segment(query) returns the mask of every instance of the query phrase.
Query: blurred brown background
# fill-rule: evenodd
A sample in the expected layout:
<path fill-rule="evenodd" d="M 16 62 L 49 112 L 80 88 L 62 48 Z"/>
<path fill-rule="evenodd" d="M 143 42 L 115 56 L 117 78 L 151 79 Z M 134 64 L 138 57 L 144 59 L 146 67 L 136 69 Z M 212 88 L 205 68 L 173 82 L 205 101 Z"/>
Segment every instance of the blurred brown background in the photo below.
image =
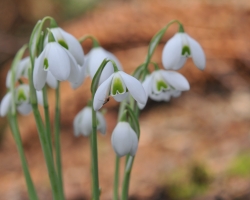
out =
<path fill-rule="evenodd" d="M 136 0 L 99 1 L 83 0 L 46 0 L 42 1 L 22 0 L 0 0 L 0 42 L 1 98 L 6 91 L 5 86 L 5 77 L 13 56 L 22 45 L 27 42 L 33 27 L 37 20 L 47 15 L 53 16 L 65 30 L 71 33 L 78 38 L 85 34 L 94 34 L 104 48 L 114 53 L 120 60 L 126 72 L 132 72 L 137 66 L 143 62 L 146 55 L 148 43 L 155 33 L 171 20 L 176 19 L 180 20 L 184 25 L 186 32 L 200 43 L 204 49 L 207 59 L 207 65 L 204 71 L 197 70 L 190 58 L 181 71 L 191 83 L 191 90 L 167 103 L 158 103 L 149 101 L 140 118 L 141 130 L 141 138 L 131 180 L 130 199 L 137 200 L 184 200 L 188 199 L 201 200 L 246 200 L 250 199 L 250 102 L 249 78 L 250 72 L 250 2 L 246 0 L 191 0 L 187 1 L 183 0 Z M 88 78 L 82 87 L 74 91 L 70 87 L 68 83 L 62 83 L 62 152 L 65 193 L 68 200 L 90 199 L 90 155 L 88 138 L 74 138 L 72 124 L 74 117 L 80 109 L 84 107 L 90 96 L 90 81 Z M 19 200 L 28 199 L 20 162 L 14 142 L 5 119 L 1 119 L 0 166 L 0 200 Z M 51 199 L 50 186 L 32 114 L 28 116 L 19 118 L 24 146 L 32 175 L 40 198 L 45 199 Z M 105 116 L 108 124 L 108 131 L 105 137 L 99 136 L 99 161 L 100 183 L 102 190 L 101 200 L 112 200 L 112 192 L 114 161 L 115 156 L 110 143 L 110 136 L 115 125 L 117 116 L 118 104 L 112 99 L 105 107 L 107 111 Z M 155 52 L 154 61 L 161 63 L 161 52 L 164 44 L 177 30 L 177 26 L 173 25 L 169 29 Z M 86 54 L 89 50 L 91 43 L 86 42 L 83 47 Z M 51 90 L 51 110 L 53 111 L 54 96 Z"/>

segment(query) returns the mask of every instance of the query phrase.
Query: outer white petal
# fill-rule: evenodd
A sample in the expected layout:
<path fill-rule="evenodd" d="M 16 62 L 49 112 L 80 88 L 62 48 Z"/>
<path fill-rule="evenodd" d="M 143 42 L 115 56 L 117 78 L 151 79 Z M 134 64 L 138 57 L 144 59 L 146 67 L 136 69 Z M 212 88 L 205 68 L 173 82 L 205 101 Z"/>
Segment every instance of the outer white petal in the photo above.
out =
<path fill-rule="evenodd" d="M 9 88 L 10 88 L 11 84 L 11 70 L 9 70 L 6 77 L 6 87 Z"/>
<path fill-rule="evenodd" d="M 180 56 L 179 60 L 173 68 L 173 70 L 178 70 L 183 67 L 183 66 L 185 63 L 187 59 L 188 58 L 184 56 Z"/>
<path fill-rule="evenodd" d="M 73 124 L 74 132 L 74 136 L 78 137 L 80 134 L 80 122 L 81 124 L 82 111 L 80 111 L 76 116 L 74 119 Z"/>
<path fill-rule="evenodd" d="M 170 91 L 172 97 L 176 98 L 180 96 L 181 95 L 181 91 L 173 90 Z"/>
<path fill-rule="evenodd" d="M 8 112 L 10 108 L 11 104 L 11 94 L 9 91 L 3 98 L 0 105 L 0 114 L 2 117 L 6 116 L 6 115 Z"/>
<path fill-rule="evenodd" d="M 31 104 L 26 102 L 25 102 L 23 103 L 22 103 L 19 105 L 17 107 L 18 112 L 23 115 L 27 115 L 31 112 L 32 108 Z"/>
<path fill-rule="evenodd" d="M 54 89 L 56 89 L 58 85 L 58 81 L 56 79 L 51 73 L 52 72 L 48 71 L 46 81 L 49 86 Z"/>
<path fill-rule="evenodd" d="M 96 47 L 91 50 L 88 55 L 89 56 L 88 61 L 88 70 L 90 74 L 91 78 L 93 78 L 96 72 L 104 59 L 113 59 L 117 64 L 118 68 L 121 68 L 121 65 L 118 60 L 115 56 L 101 47 Z M 101 75 L 100 79 L 99 84 L 103 83 L 114 71 L 112 63 L 108 62 L 110 63 L 107 63 Z"/>
<path fill-rule="evenodd" d="M 120 71 L 116 73 L 118 73 L 120 74 L 127 88 L 131 95 L 135 100 L 141 104 L 146 104 L 147 100 L 147 96 L 143 87 L 141 83 L 135 78 L 134 77 L 127 74 L 122 71 Z"/>
<path fill-rule="evenodd" d="M 97 90 L 94 97 L 93 104 L 94 110 L 98 110 L 102 107 L 105 102 L 105 100 L 109 95 L 110 88 L 111 84 L 114 74 L 112 74 L 109 78 L 100 85 Z"/>
<path fill-rule="evenodd" d="M 66 51 L 66 52 L 68 55 L 70 62 L 70 74 L 68 78 L 69 81 L 74 83 L 78 82 L 80 75 L 80 66 L 79 66 L 74 58 L 69 51 Z"/>
<path fill-rule="evenodd" d="M 100 112 L 96 112 L 98 123 L 97 130 L 98 130 L 104 135 L 106 132 L 106 122 L 104 117 Z"/>
<path fill-rule="evenodd" d="M 43 65 L 44 63 L 44 56 L 45 52 L 42 52 L 39 56 L 35 61 L 34 69 L 33 74 L 33 78 L 34 86 L 36 90 L 40 90 L 44 87 L 46 80 L 47 75 L 47 71 L 44 71 Z"/>
<path fill-rule="evenodd" d="M 116 65 L 117 65 L 118 69 L 122 71 L 123 69 L 123 68 L 120 62 L 115 55 L 110 52 L 106 51 L 107 54 L 109 59 L 113 59 L 111 60 L 115 61 Z"/>
<path fill-rule="evenodd" d="M 205 69 L 206 61 L 205 55 L 203 50 L 199 43 L 188 35 L 189 34 L 186 34 L 187 36 L 188 41 L 190 46 L 191 54 L 191 55 L 193 59 L 194 64 L 201 70 L 204 70 Z"/>
<path fill-rule="evenodd" d="M 128 97 L 129 93 L 127 92 L 126 92 L 122 94 L 117 94 L 114 96 L 112 95 L 114 99 L 118 102 L 120 102 L 124 100 Z"/>
<path fill-rule="evenodd" d="M 75 37 L 62 29 L 58 27 L 59 28 L 54 28 L 50 29 L 52 32 L 56 40 L 57 41 L 61 39 L 65 41 L 68 46 L 68 48 L 69 52 L 73 55 L 79 65 L 83 65 L 84 63 L 84 53 L 80 43 L 79 42 Z"/>
<path fill-rule="evenodd" d="M 70 74 L 71 67 L 70 66 L 70 59 L 68 55 L 67 50 L 57 43 L 55 42 L 51 42 L 46 45 L 44 50 L 46 54 L 44 55 L 47 57 L 49 66 L 49 70 L 56 79 L 60 81 L 64 81 L 67 80 Z"/>
<path fill-rule="evenodd" d="M 30 57 L 25 57 L 27 58 L 23 58 L 19 63 L 17 67 L 16 78 L 17 81 L 21 76 L 25 76 L 23 77 L 28 78 L 28 73 L 27 75 L 28 70 L 27 70 L 31 65 L 30 61 Z"/>
<path fill-rule="evenodd" d="M 42 91 L 36 91 L 37 99 L 38 104 L 42 105 L 43 107 L 43 95 Z"/>
<path fill-rule="evenodd" d="M 145 91 L 147 97 L 148 99 L 149 93 L 153 92 L 151 91 L 152 77 L 151 75 L 150 75 L 148 75 L 143 82 L 142 85 Z M 137 102 L 138 106 L 141 110 L 145 107 L 146 104 L 141 104 Z"/>
<path fill-rule="evenodd" d="M 162 56 L 162 62 L 165 69 L 174 69 L 178 64 L 181 56 L 182 48 L 182 42 L 181 35 L 178 33 L 177 33 L 166 43 L 163 49 Z"/>
<path fill-rule="evenodd" d="M 132 144 L 130 152 L 130 155 L 133 156 L 136 154 L 138 147 L 138 137 L 134 130 L 130 127 L 129 126 L 130 130 L 129 133 L 130 131 L 130 136 Z"/>
<path fill-rule="evenodd" d="M 190 86 L 187 80 L 184 76 L 179 73 L 174 71 L 170 71 L 160 70 L 161 73 L 163 77 L 170 85 L 174 87 L 175 90 L 186 91 L 184 90 L 189 90 L 190 88 Z"/>
<path fill-rule="evenodd" d="M 82 67 L 81 65 L 79 68 L 80 69 L 80 73 L 77 81 L 73 83 L 71 81 L 71 86 L 74 90 L 75 89 L 82 85 L 82 84 L 84 80 L 87 75 L 87 60 Z M 84 57 L 87 58 L 87 56 Z"/>
<path fill-rule="evenodd" d="M 132 145 L 133 145 L 131 138 L 130 131 L 130 125 L 126 122 L 119 122 L 113 131 L 111 138 L 111 142 L 114 150 L 115 150 L 116 154 L 121 157 L 129 153 L 130 153 Z"/>
<path fill-rule="evenodd" d="M 89 107 L 85 107 L 82 112 L 82 116 L 79 127 L 80 127 L 80 133 L 81 133 L 85 136 L 89 136 L 92 132 L 92 109 Z"/>

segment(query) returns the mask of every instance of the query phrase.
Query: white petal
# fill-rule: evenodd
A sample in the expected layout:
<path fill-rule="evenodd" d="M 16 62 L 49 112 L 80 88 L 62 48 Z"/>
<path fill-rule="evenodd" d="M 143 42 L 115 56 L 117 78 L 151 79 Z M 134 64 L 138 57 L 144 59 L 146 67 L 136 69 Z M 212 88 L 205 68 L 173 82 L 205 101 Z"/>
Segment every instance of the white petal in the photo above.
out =
<path fill-rule="evenodd" d="M 62 40 L 68 45 L 68 49 L 69 51 L 74 57 L 79 65 L 83 65 L 84 63 L 84 53 L 80 43 L 79 42 L 75 37 L 62 29 L 58 27 L 50 29 L 52 32 L 57 42 L 60 40 Z"/>
<path fill-rule="evenodd" d="M 206 61 L 205 55 L 203 50 L 199 43 L 188 35 L 189 34 L 186 34 L 187 36 L 190 47 L 191 53 L 192 58 L 194 63 L 200 70 L 204 70 L 205 69 Z"/>
<path fill-rule="evenodd" d="M 109 59 L 113 60 L 116 64 L 118 68 L 118 69 L 122 71 L 123 69 L 123 68 L 120 62 L 115 55 L 110 52 L 106 51 L 107 54 Z"/>
<path fill-rule="evenodd" d="M 179 60 L 178 61 L 174 67 L 173 66 L 173 70 L 178 70 L 183 67 L 183 66 L 185 63 L 187 59 L 188 58 L 184 56 L 180 56 Z"/>
<path fill-rule="evenodd" d="M 130 127 L 129 126 L 130 130 L 130 136 L 132 144 L 130 152 L 130 155 L 133 156 L 136 154 L 138 147 L 138 137 L 134 130 Z"/>
<path fill-rule="evenodd" d="M 88 61 L 88 65 L 87 65 L 91 78 L 93 78 L 96 72 L 100 66 L 104 59 L 111 59 L 113 58 L 115 62 L 114 56 L 111 55 L 111 54 L 101 47 L 97 47 L 92 49 L 91 50 L 88 55 L 89 56 Z M 113 66 L 111 62 L 110 62 L 108 63 L 107 63 L 101 75 L 100 79 L 99 84 L 103 83 L 114 71 Z M 121 64 L 117 64 L 118 66 Z"/>
<path fill-rule="evenodd" d="M 121 71 L 120 71 L 116 73 L 118 73 L 120 74 L 127 88 L 131 95 L 135 100 L 141 104 L 146 104 L 147 100 L 147 97 L 144 89 L 141 83 L 135 78 L 134 77 L 127 74 Z"/>
<path fill-rule="evenodd" d="M 35 61 L 34 69 L 33 74 L 33 78 L 34 86 L 36 90 L 40 90 L 44 87 L 46 80 L 47 75 L 47 71 L 44 71 L 43 65 L 44 63 L 44 53 L 43 51 Z"/>
<path fill-rule="evenodd" d="M 150 87 L 152 83 L 152 76 L 150 75 L 148 75 L 143 82 L 142 85 L 145 91 L 145 92 L 148 100 L 149 93 L 153 92 L 151 91 L 151 87 Z M 147 104 L 141 104 L 137 102 L 139 109 L 140 109 L 142 110 L 145 106 Z"/>
<path fill-rule="evenodd" d="M 176 98 L 180 96 L 181 95 L 181 91 L 173 90 L 170 91 L 172 97 Z"/>
<path fill-rule="evenodd" d="M 21 76 L 25 76 L 23 77 L 28 78 L 28 68 L 31 66 L 30 57 L 25 57 L 27 58 L 23 58 L 19 63 L 17 67 L 16 78 L 17 81 Z"/>
<path fill-rule="evenodd" d="M 74 83 L 77 82 L 78 82 L 80 75 L 80 67 L 76 62 L 76 61 L 72 55 L 71 56 L 70 52 L 66 51 L 68 55 L 70 62 L 70 74 L 68 78 L 69 81 Z"/>
<path fill-rule="evenodd" d="M 47 44 L 44 50 L 46 53 L 47 58 L 48 60 L 48 64 L 49 70 L 56 79 L 60 81 L 64 81 L 67 80 L 70 74 L 70 68 L 71 70 L 70 63 L 70 59 L 68 55 L 67 50 L 57 43 L 55 42 L 51 42 Z"/>
<path fill-rule="evenodd" d="M 6 116 L 6 115 L 8 112 L 10 108 L 11 104 L 11 94 L 9 91 L 3 98 L 0 105 L 0 114 L 2 117 Z"/>
<path fill-rule="evenodd" d="M 182 48 L 182 44 L 181 35 L 177 33 L 166 43 L 163 49 L 162 56 L 162 63 L 165 69 L 174 69 L 174 68 L 179 62 L 179 60 L 181 56 Z"/>
<path fill-rule="evenodd" d="M 96 112 L 98 123 L 97 130 L 98 130 L 104 135 L 106 132 L 106 122 L 104 117 L 100 112 Z"/>
<path fill-rule="evenodd" d="M 174 87 L 175 90 L 186 91 L 184 90 L 189 90 L 190 88 L 189 84 L 187 80 L 184 76 L 179 73 L 174 71 L 170 71 L 160 70 L 161 73 L 164 78 L 170 85 Z"/>
<path fill-rule="evenodd" d="M 43 105 L 43 95 L 42 91 L 36 91 L 37 99 L 38 105 L 39 103 L 42 107 Z"/>
<path fill-rule="evenodd" d="M 29 85 L 27 84 L 22 84 L 18 86 L 15 91 L 16 95 L 15 94 L 16 102 L 17 103 L 21 103 L 25 102 L 28 103 L 29 101 L 30 96 L 30 92 Z M 23 95 L 24 95 L 26 99 L 18 99 L 19 97 L 20 91 L 22 94 Z"/>
<path fill-rule="evenodd" d="M 162 92 L 158 94 L 152 93 L 149 95 L 152 100 L 159 102 L 160 101 L 164 101 L 164 100 L 169 98 L 170 100 L 170 92 L 169 94 L 166 90 L 166 92 Z"/>
<path fill-rule="evenodd" d="M 29 103 L 25 103 L 27 102 L 23 103 L 22 103 L 18 106 L 17 107 L 18 112 L 23 115 L 27 115 L 31 112 L 32 108 L 31 104 Z"/>
<path fill-rule="evenodd" d="M 99 86 L 95 94 L 93 104 L 94 110 L 96 110 L 96 111 L 100 109 L 103 105 L 104 104 L 106 99 L 109 95 L 110 88 L 111 84 L 114 74 L 113 73 L 110 77 Z"/>
<path fill-rule="evenodd" d="M 51 88 L 56 89 L 58 86 L 58 82 L 54 76 L 52 75 L 50 71 L 48 71 L 46 81 L 47 83 Z"/>
<path fill-rule="evenodd" d="M 126 92 L 122 94 L 117 94 L 114 96 L 112 95 L 114 99 L 118 102 L 120 102 L 127 98 L 129 93 L 127 92 Z"/>
<path fill-rule="evenodd" d="M 76 116 L 74 119 L 73 124 L 74 132 L 74 136 L 78 137 L 80 134 L 80 126 L 79 128 L 80 124 L 80 123 L 82 115 L 82 111 L 80 111 Z"/>
<path fill-rule="evenodd" d="M 80 129 L 80 133 L 85 136 L 89 136 L 92 132 L 92 109 L 89 107 L 85 107 L 82 112 L 82 117 L 79 125 Z"/>
<path fill-rule="evenodd" d="M 6 77 L 6 87 L 9 88 L 10 88 L 11 84 L 11 70 L 9 70 Z"/>
<path fill-rule="evenodd" d="M 130 153 L 132 145 L 133 145 L 131 138 L 130 131 L 130 125 L 126 122 L 119 122 L 113 131 L 111 138 L 111 142 L 114 150 L 115 150 L 116 154 L 121 157 L 129 153 Z"/>

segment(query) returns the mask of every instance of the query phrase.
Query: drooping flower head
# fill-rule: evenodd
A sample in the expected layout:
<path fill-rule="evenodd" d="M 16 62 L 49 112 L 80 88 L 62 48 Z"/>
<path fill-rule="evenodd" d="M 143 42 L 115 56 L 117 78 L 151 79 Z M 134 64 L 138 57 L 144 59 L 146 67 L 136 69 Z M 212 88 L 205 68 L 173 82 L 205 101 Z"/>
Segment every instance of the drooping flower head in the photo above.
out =
<path fill-rule="evenodd" d="M 154 72 L 147 76 L 145 80 L 142 84 L 145 90 L 147 96 L 154 100 L 159 101 L 169 101 L 171 97 L 172 96 L 176 96 L 180 95 L 181 91 L 185 91 L 190 89 L 189 83 L 185 77 L 179 73 L 174 71 L 159 70 L 155 70 Z M 138 104 L 141 109 L 144 107 L 143 105 L 139 104 Z"/>
<path fill-rule="evenodd" d="M 206 62 L 205 55 L 203 50 L 199 43 L 191 37 L 186 33 L 184 32 L 183 27 L 182 27 L 179 32 L 174 35 L 165 45 L 162 54 L 162 62 L 165 69 L 169 69 L 176 70 L 180 69 L 185 63 L 188 57 L 192 57 L 194 63 L 199 69 L 204 70 Z"/>
<path fill-rule="evenodd" d="M 146 104 L 147 98 L 146 94 L 143 87 L 139 81 L 135 78 L 134 77 L 129 75 L 122 71 L 118 71 L 114 73 L 98 87 L 94 97 L 93 106 L 95 110 L 99 110 L 106 102 L 110 95 L 117 101 L 120 102 L 124 100 L 128 95 L 130 93 L 133 98 L 138 102 L 143 105 Z"/>
<path fill-rule="evenodd" d="M 74 120 L 74 135 L 77 136 L 81 135 L 88 136 L 92 133 L 92 111 L 91 107 L 90 107 L 86 106 L 88 107 L 83 108 L 76 116 Z M 106 132 L 106 123 L 104 117 L 101 112 L 96 111 L 97 119 L 97 130 L 98 130 L 103 134 L 107 133 Z"/>
<path fill-rule="evenodd" d="M 128 122 L 118 122 L 118 123 L 112 133 L 111 140 L 112 146 L 114 150 L 119 157 L 129 154 L 132 156 L 133 156 L 136 154 L 138 146 L 138 137 L 134 130 L 131 127 Z"/>
<path fill-rule="evenodd" d="M 35 63 L 33 75 L 34 86 L 36 90 L 41 90 L 44 86 L 47 79 L 47 75 L 48 77 L 50 72 L 56 80 L 62 81 L 69 80 L 70 82 L 74 82 L 78 80 L 79 72 L 80 72 L 79 67 L 76 62 L 76 61 L 69 51 L 56 42 L 49 42 L 45 47 L 41 54 L 39 56 L 35 61 Z"/>
<path fill-rule="evenodd" d="M 89 53 L 87 54 L 88 58 L 86 61 L 87 73 L 91 76 L 89 77 L 93 78 L 96 72 L 104 59 L 110 59 L 115 61 L 119 70 L 122 70 L 122 66 L 118 59 L 111 53 L 99 46 L 100 47 L 95 47 L 91 49 Z M 111 63 L 107 63 L 107 64 L 103 71 L 99 81 L 99 84 L 103 83 L 114 71 L 113 67 Z"/>

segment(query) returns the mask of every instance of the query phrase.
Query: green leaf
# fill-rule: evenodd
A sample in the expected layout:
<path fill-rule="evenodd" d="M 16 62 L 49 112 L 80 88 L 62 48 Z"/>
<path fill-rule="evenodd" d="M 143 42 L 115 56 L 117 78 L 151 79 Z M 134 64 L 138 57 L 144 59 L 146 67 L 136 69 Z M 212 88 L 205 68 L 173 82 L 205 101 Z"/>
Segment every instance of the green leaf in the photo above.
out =
<path fill-rule="evenodd" d="M 109 61 L 110 60 L 104 59 L 98 69 L 94 76 L 92 81 L 91 88 L 92 95 L 94 95 L 97 89 L 99 82 L 100 77 L 103 70 L 106 65 Z"/>

